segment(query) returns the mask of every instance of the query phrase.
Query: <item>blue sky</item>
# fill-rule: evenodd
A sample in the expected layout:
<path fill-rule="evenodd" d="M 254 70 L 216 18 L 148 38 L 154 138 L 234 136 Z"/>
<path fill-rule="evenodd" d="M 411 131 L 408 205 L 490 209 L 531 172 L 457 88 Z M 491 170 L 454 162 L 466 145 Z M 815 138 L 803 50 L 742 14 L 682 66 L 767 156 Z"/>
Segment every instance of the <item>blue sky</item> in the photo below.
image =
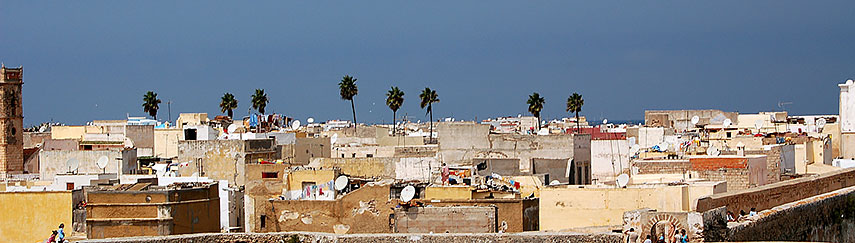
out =
<path fill-rule="evenodd" d="M 218 99 L 225 92 L 232 92 L 240 102 L 236 115 L 246 115 L 252 90 L 264 87 L 271 101 L 267 109 L 303 120 L 310 116 L 320 119 L 350 119 L 350 105 L 338 97 L 337 83 L 345 73 L 357 77 L 360 92 L 355 101 L 360 122 L 390 122 L 391 113 L 383 102 L 389 86 L 398 85 L 407 95 L 399 113 L 425 120 L 416 98 L 426 85 L 438 91 L 441 102 L 435 106 L 435 117 L 453 116 L 468 120 L 526 113 L 525 98 L 534 91 L 545 97 L 544 118 L 567 116 L 563 104 L 571 92 L 578 92 L 586 98 L 582 114 L 594 119 L 641 119 L 645 109 L 713 108 L 741 112 L 773 111 L 779 101 L 794 102 L 786 108 L 794 114 L 837 114 L 837 84 L 855 76 L 855 22 L 852 17 L 853 1 L 653 1 L 423 1 L 265 1 L 261 2 L 163 1 L 119 1 L 53 2 L 0 0 L 0 61 L 10 66 L 25 65 L 24 105 L 25 125 L 52 120 L 76 125 L 92 119 L 122 119 L 127 114 L 142 116 L 141 100 L 144 92 L 153 89 L 164 102 L 170 99 L 173 120 L 181 112 L 208 112 L 210 116 L 219 114 Z M 163 104 L 158 118 L 167 118 L 167 106 Z"/>

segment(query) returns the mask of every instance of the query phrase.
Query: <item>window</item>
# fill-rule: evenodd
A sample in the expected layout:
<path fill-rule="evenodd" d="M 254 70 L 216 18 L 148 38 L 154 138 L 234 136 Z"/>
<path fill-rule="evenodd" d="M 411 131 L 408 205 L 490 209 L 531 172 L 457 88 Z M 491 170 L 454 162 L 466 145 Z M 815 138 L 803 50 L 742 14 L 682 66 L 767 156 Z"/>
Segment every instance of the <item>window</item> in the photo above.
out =
<path fill-rule="evenodd" d="M 366 154 L 366 157 L 371 158 L 373 157 L 373 154 Z"/>
<path fill-rule="evenodd" d="M 732 136 L 731 132 L 727 132 L 726 135 L 727 138 L 731 138 Z"/>
<path fill-rule="evenodd" d="M 274 179 L 278 178 L 278 172 L 262 172 L 262 175 L 261 175 L 263 179 Z"/>
<path fill-rule="evenodd" d="M 355 158 L 356 157 L 356 153 L 352 153 L 352 158 Z"/>
<path fill-rule="evenodd" d="M 92 145 L 84 145 L 83 151 L 84 150 L 92 150 Z"/>
<path fill-rule="evenodd" d="M 262 229 L 266 227 L 266 217 L 267 219 L 266 215 L 261 215 L 260 218 L 260 228 L 262 228 Z"/>
<path fill-rule="evenodd" d="M 74 185 L 76 185 L 72 182 L 67 182 L 66 185 L 66 190 L 72 190 L 74 189 Z"/>

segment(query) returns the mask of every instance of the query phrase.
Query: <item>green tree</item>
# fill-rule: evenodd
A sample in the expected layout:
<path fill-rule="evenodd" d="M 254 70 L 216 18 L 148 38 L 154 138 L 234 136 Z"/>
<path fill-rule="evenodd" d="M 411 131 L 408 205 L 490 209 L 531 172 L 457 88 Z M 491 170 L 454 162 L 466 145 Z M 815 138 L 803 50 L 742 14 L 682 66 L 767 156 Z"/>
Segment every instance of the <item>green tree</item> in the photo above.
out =
<path fill-rule="evenodd" d="M 225 93 L 221 98 L 221 103 L 220 101 L 219 108 L 220 106 L 222 112 L 226 113 L 230 117 L 228 118 L 233 118 L 233 110 L 237 108 L 238 106 L 238 100 L 236 100 L 233 94 L 229 93 Z"/>
<path fill-rule="evenodd" d="M 579 125 L 579 113 L 582 109 L 582 107 L 584 104 L 584 100 L 580 94 L 574 92 L 573 94 L 568 97 L 566 107 L 566 111 L 570 112 L 575 113 L 575 114 L 577 130 L 578 133 Z"/>
<path fill-rule="evenodd" d="M 404 92 L 397 87 L 393 86 L 386 94 L 386 104 L 393 112 L 393 129 L 392 131 L 393 137 L 396 133 L 396 111 L 400 108 L 404 101 Z"/>
<path fill-rule="evenodd" d="M 356 125 L 357 123 L 355 111 L 355 106 L 353 98 L 358 94 L 358 88 L 356 84 L 357 79 L 346 74 L 342 79 L 339 84 L 340 92 L 341 99 L 345 100 L 349 100 L 351 104 L 353 118 L 354 130 L 354 134 L 356 131 Z"/>
<path fill-rule="evenodd" d="M 432 121 L 433 123 L 432 112 L 432 104 L 440 101 L 436 92 L 436 91 L 426 87 L 419 96 L 421 100 L 420 107 L 422 108 L 426 108 L 426 114 L 429 114 L 430 121 L 430 127 L 429 140 L 432 144 L 433 140 L 433 128 Z"/>
<path fill-rule="evenodd" d="M 143 99 L 144 103 L 142 105 L 144 109 L 144 112 L 148 113 L 151 116 L 156 120 L 157 120 L 156 116 L 159 108 L 159 104 L 161 103 L 161 100 L 157 98 L 157 94 L 152 91 L 148 91 L 144 96 Z"/>
<path fill-rule="evenodd" d="M 264 89 L 256 89 L 254 94 L 252 95 L 251 99 L 252 107 L 258 111 L 259 113 L 264 114 L 266 106 L 269 102 L 268 98 L 264 91 Z"/>
<path fill-rule="evenodd" d="M 541 112 L 545 103 L 545 99 L 538 94 L 540 93 L 535 92 L 531 95 L 529 95 L 529 97 L 526 103 L 528 104 L 528 111 L 537 118 L 537 127 L 538 131 L 540 130 L 541 118 Z"/>

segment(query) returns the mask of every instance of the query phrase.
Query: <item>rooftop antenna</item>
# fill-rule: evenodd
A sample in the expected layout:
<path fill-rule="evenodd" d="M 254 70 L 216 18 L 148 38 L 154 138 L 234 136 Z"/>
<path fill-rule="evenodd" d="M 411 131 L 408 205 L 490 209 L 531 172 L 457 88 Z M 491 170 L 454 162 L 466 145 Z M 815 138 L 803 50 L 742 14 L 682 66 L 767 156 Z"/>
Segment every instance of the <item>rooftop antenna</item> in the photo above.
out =
<path fill-rule="evenodd" d="M 79 160 L 75 158 L 71 158 L 66 161 L 66 168 L 68 169 L 67 172 L 70 173 L 75 173 L 79 167 Z"/>
<path fill-rule="evenodd" d="M 106 173 L 106 171 L 105 169 L 108 164 L 109 160 L 106 156 L 102 156 L 97 160 L 96 164 L 98 167 L 98 168 L 102 169 L 102 173 Z"/>

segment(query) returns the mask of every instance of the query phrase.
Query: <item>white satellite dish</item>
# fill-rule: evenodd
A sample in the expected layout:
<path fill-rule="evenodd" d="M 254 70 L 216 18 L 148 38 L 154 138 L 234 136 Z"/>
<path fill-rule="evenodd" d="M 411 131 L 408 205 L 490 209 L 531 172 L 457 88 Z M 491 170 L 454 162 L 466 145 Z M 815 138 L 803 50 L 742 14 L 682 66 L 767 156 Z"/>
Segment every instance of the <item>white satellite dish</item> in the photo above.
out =
<path fill-rule="evenodd" d="M 100 169 L 104 170 L 108 164 L 109 160 L 106 156 L 102 156 L 97 160 L 96 164 Z"/>
<path fill-rule="evenodd" d="M 291 127 L 294 131 L 295 130 L 299 129 L 300 125 L 300 121 L 298 120 L 296 120 L 292 122 Z"/>
<path fill-rule="evenodd" d="M 415 188 L 411 185 L 406 186 L 401 192 L 401 194 L 400 199 L 404 202 L 408 202 L 414 198 L 415 194 Z"/>
<path fill-rule="evenodd" d="M 604 119 L 602 123 L 603 124 L 608 124 L 608 119 Z"/>
<path fill-rule="evenodd" d="M 166 172 L 167 166 L 166 164 L 155 164 L 151 166 L 154 171 L 155 169 L 156 176 L 158 177 L 162 177 L 164 176 Z"/>
<path fill-rule="evenodd" d="M 559 185 L 560 183 L 561 182 L 557 180 L 553 180 L 548 184 L 551 185 Z"/>
<path fill-rule="evenodd" d="M 718 148 L 714 147 L 711 147 L 707 149 L 707 155 L 714 156 L 718 156 L 722 153 L 721 152 Z"/>
<path fill-rule="evenodd" d="M 698 119 L 701 119 L 697 116 L 693 116 L 691 119 L 691 123 L 694 125 L 697 125 L 698 124 L 700 120 Z"/>
<path fill-rule="evenodd" d="M 620 187 L 624 187 L 628 184 L 629 180 L 629 176 L 626 174 L 620 174 L 617 178 L 617 185 Z"/>
<path fill-rule="evenodd" d="M 310 124 L 314 122 L 314 118 L 310 117 L 308 118 L 307 119 L 307 124 Z"/>
<path fill-rule="evenodd" d="M 732 120 L 728 119 L 725 119 L 723 122 L 723 126 L 726 127 L 728 127 L 732 125 Z"/>
<path fill-rule="evenodd" d="M 335 178 L 334 184 L 335 190 L 340 190 L 338 191 L 345 189 L 349 182 L 347 176 L 341 175 L 343 176 L 339 176 L 336 180 Z"/>
<path fill-rule="evenodd" d="M 75 158 L 71 158 L 66 161 L 66 168 L 69 170 L 66 172 L 70 173 L 72 173 L 75 171 L 79 168 L 79 160 Z"/>
<path fill-rule="evenodd" d="M 630 148 L 631 155 L 632 154 L 634 154 L 639 152 L 640 150 L 640 145 L 636 144 L 633 144 Z"/>
<path fill-rule="evenodd" d="M 762 120 L 755 120 L 754 127 L 759 130 L 760 129 L 764 126 L 763 125 L 764 121 Z"/>
<path fill-rule="evenodd" d="M 537 133 L 537 135 L 549 135 L 549 130 L 546 128 L 541 128 Z"/>
<path fill-rule="evenodd" d="M 827 124 L 827 120 L 824 118 L 820 118 L 820 119 L 816 121 L 817 130 L 818 129 L 822 129 Z"/>
<path fill-rule="evenodd" d="M 238 127 L 236 124 L 230 124 L 227 128 L 227 133 L 231 134 L 235 132 Z"/>
<path fill-rule="evenodd" d="M 336 133 L 337 134 L 333 134 L 330 139 L 330 143 L 333 144 L 335 144 L 338 138 L 338 134 Z"/>
<path fill-rule="evenodd" d="M 39 132 L 45 132 L 47 130 L 47 126 L 42 126 L 39 128 Z"/>

